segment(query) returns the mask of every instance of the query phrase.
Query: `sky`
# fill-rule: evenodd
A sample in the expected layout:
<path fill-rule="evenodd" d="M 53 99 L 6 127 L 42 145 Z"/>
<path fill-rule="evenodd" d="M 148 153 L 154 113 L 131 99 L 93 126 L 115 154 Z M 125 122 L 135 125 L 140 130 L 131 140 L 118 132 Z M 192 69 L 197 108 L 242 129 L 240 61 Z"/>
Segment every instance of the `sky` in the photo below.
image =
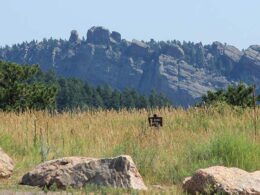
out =
<path fill-rule="evenodd" d="M 158 41 L 163 41 L 172 40 L 200 42 L 207 44 L 217 41 L 233 45 L 241 49 L 246 49 L 249 45 L 260 44 L 260 0 L 155 0 L 55 0 L 0 0 L 0 46 L 9 45 L 25 41 L 38 40 L 51 37 L 56 38 L 69 39 L 71 29 L 72 30 L 76 29 L 81 37 L 86 36 L 87 30 L 93 26 L 102 26 L 112 31 L 117 31 L 121 33 L 122 37 L 128 40 L 136 39 L 141 40 L 148 41 L 152 38 Z"/>

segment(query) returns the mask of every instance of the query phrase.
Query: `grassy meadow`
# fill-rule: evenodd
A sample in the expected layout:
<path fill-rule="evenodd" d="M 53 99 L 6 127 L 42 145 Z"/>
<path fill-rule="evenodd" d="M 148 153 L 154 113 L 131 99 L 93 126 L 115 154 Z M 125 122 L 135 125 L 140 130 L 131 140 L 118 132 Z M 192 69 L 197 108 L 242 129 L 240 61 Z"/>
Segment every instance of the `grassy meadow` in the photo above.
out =
<path fill-rule="evenodd" d="M 235 166 L 249 171 L 260 170 L 260 118 L 256 123 L 258 132 L 256 137 L 253 118 L 254 114 L 252 109 L 231 108 L 224 105 L 218 105 L 218 107 L 181 109 L 167 109 L 148 111 L 144 110 L 120 111 L 105 111 L 69 112 L 52 115 L 46 112 L 27 112 L 18 114 L 14 113 L 0 113 L 0 145 L 8 155 L 12 157 L 15 162 L 15 171 L 11 178 L 0 181 L 2 189 L 17 186 L 23 174 L 30 170 L 36 165 L 43 161 L 68 156 L 108 157 L 123 154 L 131 155 L 149 189 L 148 194 L 163 192 L 171 194 L 181 194 L 181 183 L 184 178 L 191 175 L 195 170 L 215 165 Z M 149 128 L 147 118 L 154 113 L 163 117 L 164 125 L 161 129 Z M 91 186 L 84 189 L 86 192 L 99 189 Z M 159 185 L 163 188 L 159 190 L 152 185 Z M 116 191 L 105 189 L 110 193 Z M 260 108 L 256 111 L 260 114 Z"/>

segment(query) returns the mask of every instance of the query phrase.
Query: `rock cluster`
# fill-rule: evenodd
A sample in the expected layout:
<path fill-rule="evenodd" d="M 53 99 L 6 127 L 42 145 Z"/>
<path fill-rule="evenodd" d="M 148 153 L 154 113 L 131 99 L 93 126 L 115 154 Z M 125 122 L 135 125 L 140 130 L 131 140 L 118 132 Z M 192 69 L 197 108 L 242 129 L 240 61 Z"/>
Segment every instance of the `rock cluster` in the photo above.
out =
<path fill-rule="evenodd" d="M 229 168 L 221 166 L 216 166 L 196 171 L 194 175 L 185 179 L 183 183 L 183 189 L 191 194 L 201 193 L 206 194 L 227 194 L 234 195 L 232 194 L 251 195 L 260 195 L 260 171 L 252 172 L 254 173 L 249 173 L 243 170 L 236 168 Z"/>
<path fill-rule="evenodd" d="M 33 186 L 45 187 L 49 187 L 55 184 L 59 188 L 65 188 L 69 186 L 76 188 L 84 187 L 87 184 L 92 184 L 115 187 L 116 188 L 130 188 L 140 190 L 145 190 L 147 189 L 131 157 L 126 155 L 122 155 L 114 158 L 100 159 L 80 157 L 69 157 L 45 162 L 39 165 L 34 169 L 23 176 L 21 184 Z"/>

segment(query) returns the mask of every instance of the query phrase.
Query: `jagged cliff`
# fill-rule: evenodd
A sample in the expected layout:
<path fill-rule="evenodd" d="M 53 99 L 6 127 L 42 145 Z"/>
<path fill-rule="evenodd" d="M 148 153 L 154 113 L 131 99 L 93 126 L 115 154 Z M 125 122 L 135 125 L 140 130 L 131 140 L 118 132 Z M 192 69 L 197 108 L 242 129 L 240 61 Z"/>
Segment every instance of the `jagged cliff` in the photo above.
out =
<path fill-rule="evenodd" d="M 184 106 L 191 105 L 209 90 L 224 88 L 228 85 L 242 81 L 251 84 L 256 83 L 259 87 L 260 81 L 260 46 L 254 45 L 245 50 L 241 51 L 233 46 L 216 42 L 211 45 L 203 45 L 200 43 L 185 42 L 181 43 L 178 41 L 156 42 L 152 39 L 148 42 L 139 41 L 137 40 L 129 41 L 122 39 L 120 33 L 114 31 L 112 32 L 102 27 L 93 27 L 87 31 L 87 38 L 80 39 L 77 31 L 73 30 L 68 41 L 64 40 L 45 39 L 40 42 L 34 41 L 0 48 L 0 60 L 10 61 L 22 64 L 40 64 L 43 70 L 53 69 L 60 75 L 79 78 L 87 81 L 95 85 L 104 84 L 108 84 L 113 87 L 121 90 L 127 87 L 136 89 L 141 92 L 148 93 L 153 89 L 164 93 L 172 100 L 175 105 L 180 105 Z"/>

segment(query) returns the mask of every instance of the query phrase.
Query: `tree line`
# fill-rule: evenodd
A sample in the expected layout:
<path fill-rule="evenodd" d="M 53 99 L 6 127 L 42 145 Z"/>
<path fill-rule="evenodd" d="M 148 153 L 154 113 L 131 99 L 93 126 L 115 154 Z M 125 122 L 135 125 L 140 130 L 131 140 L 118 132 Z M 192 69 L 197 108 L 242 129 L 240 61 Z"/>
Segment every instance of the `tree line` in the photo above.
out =
<path fill-rule="evenodd" d="M 79 109 L 83 110 L 92 109 L 112 109 L 116 110 L 125 109 L 159 108 L 168 107 L 172 105 L 170 101 L 162 94 L 158 94 L 153 89 L 149 95 L 143 95 L 132 89 L 126 89 L 122 91 L 114 89 L 107 85 L 94 87 L 80 79 L 59 77 L 52 71 L 45 73 L 42 71 L 38 65 L 21 65 L 14 63 L 0 61 L 0 110 L 5 111 L 24 111 L 28 109 L 39 110 L 49 109 L 61 111 Z M 199 106 L 215 104 L 217 102 L 224 102 L 232 106 L 253 107 L 255 100 L 260 101 L 260 95 L 253 97 L 254 87 L 241 83 L 236 86 L 228 86 L 227 90 L 208 91 L 207 94 L 202 96 Z"/>
<path fill-rule="evenodd" d="M 150 108 L 159 108 L 166 107 L 171 105 L 170 101 L 162 94 L 158 94 L 153 90 L 149 96 L 142 95 L 135 90 L 131 89 L 126 89 L 121 91 L 114 89 L 107 85 L 102 86 L 94 87 L 80 80 L 72 78 L 61 78 L 57 80 L 58 86 L 57 101 L 57 109 L 59 110 L 79 108 L 82 109 L 96 108 L 107 109 L 111 109 L 118 110 L 126 108 L 126 109 L 130 109 L 137 108 L 135 109 Z"/>
<path fill-rule="evenodd" d="M 126 109 L 159 108 L 166 107 L 171 105 L 171 103 L 163 94 L 159 94 L 152 90 L 149 96 L 143 95 L 132 89 L 126 89 L 122 91 L 114 89 L 107 85 L 94 87 L 80 79 L 59 77 L 52 71 L 46 73 L 42 72 L 38 65 L 24 65 L 22 66 L 18 64 L 0 61 L 0 110 L 7 111 L 23 111 L 29 109 L 39 110 L 48 109 L 57 109 L 58 111 L 78 109 L 113 109 L 118 110 L 126 108 Z"/>

